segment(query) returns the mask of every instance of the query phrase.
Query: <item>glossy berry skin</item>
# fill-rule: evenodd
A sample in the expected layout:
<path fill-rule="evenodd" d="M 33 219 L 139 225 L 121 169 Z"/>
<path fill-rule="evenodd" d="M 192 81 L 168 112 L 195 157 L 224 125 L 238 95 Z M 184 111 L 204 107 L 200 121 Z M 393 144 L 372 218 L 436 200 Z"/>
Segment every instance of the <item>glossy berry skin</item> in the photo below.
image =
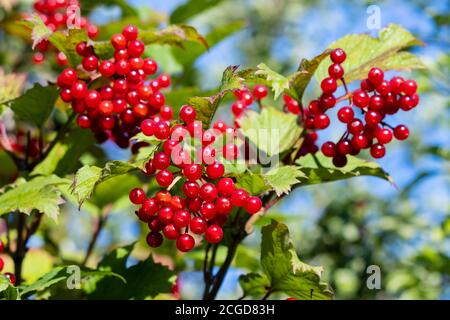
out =
<path fill-rule="evenodd" d="M 366 148 L 368 145 L 368 140 L 365 135 L 361 134 L 354 135 L 351 141 L 351 144 L 353 148 L 358 150 Z"/>
<path fill-rule="evenodd" d="M 381 144 L 378 143 L 373 145 L 372 146 L 370 149 L 370 153 L 372 156 L 373 157 L 378 159 L 379 158 L 383 158 L 386 152 L 385 147 Z"/>
<path fill-rule="evenodd" d="M 160 121 L 154 125 L 154 133 L 155 137 L 161 140 L 164 140 L 168 138 L 170 134 L 170 129 L 167 123 L 163 121 Z"/>
<path fill-rule="evenodd" d="M 81 81 L 77 81 L 73 83 L 71 87 L 71 93 L 74 98 L 79 99 L 83 99 L 86 95 L 88 90 L 86 85 L 85 82 Z"/>
<path fill-rule="evenodd" d="M 330 123 L 330 120 L 328 116 L 324 114 L 319 114 L 321 115 L 316 115 L 314 118 L 314 124 L 317 129 L 324 129 L 328 127 Z"/>
<path fill-rule="evenodd" d="M 77 123 L 80 128 L 84 128 L 85 129 L 90 128 L 92 124 L 90 118 L 86 115 L 79 115 L 77 118 Z"/>
<path fill-rule="evenodd" d="M 216 162 L 212 164 L 207 166 L 206 169 L 206 173 L 210 179 L 216 179 L 220 178 L 224 175 L 225 169 L 224 165 L 218 162 Z"/>
<path fill-rule="evenodd" d="M 226 144 L 223 148 L 223 156 L 228 160 L 233 160 L 237 158 L 238 154 L 238 148 L 236 144 L 230 143 L 231 144 Z"/>
<path fill-rule="evenodd" d="M 333 62 L 336 63 L 340 63 L 344 62 L 346 58 L 346 54 L 344 50 L 340 48 L 336 48 L 330 53 L 330 57 Z"/>
<path fill-rule="evenodd" d="M 158 232 L 153 231 L 147 234 L 146 240 L 148 245 L 153 248 L 159 247 L 162 245 L 163 241 L 163 236 Z"/>
<path fill-rule="evenodd" d="M 247 199 L 247 200 L 244 207 L 246 211 L 250 214 L 253 214 L 259 211 L 260 210 L 262 206 L 262 202 L 260 198 L 255 196 L 252 196 Z"/>
<path fill-rule="evenodd" d="M 339 167 L 344 167 L 347 163 L 347 157 L 344 155 L 336 155 L 333 159 L 332 161 L 334 166 Z"/>
<path fill-rule="evenodd" d="M 135 188 L 131 190 L 129 194 L 129 198 L 132 203 L 138 205 L 144 203 L 144 202 L 146 199 L 146 195 L 143 189 L 139 188 Z"/>
<path fill-rule="evenodd" d="M 232 112 L 235 117 L 238 117 L 246 110 L 247 106 L 241 101 L 237 101 L 232 104 L 231 109 Z"/>
<path fill-rule="evenodd" d="M 347 128 L 350 133 L 354 135 L 354 134 L 358 134 L 360 132 L 364 129 L 364 126 L 361 120 L 357 119 L 353 119 L 348 125 Z"/>
<path fill-rule="evenodd" d="M 217 213 L 222 214 L 229 214 L 231 211 L 233 207 L 232 206 L 230 199 L 226 197 L 220 197 L 216 199 L 215 205 Z"/>
<path fill-rule="evenodd" d="M 322 80 L 321 84 L 321 88 L 324 93 L 329 94 L 333 93 L 337 88 L 337 84 L 335 79 L 330 77 Z"/>
<path fill-rule="evenodd" d="M 268 89 L 266 86 L 262 85 L 255 85 L 253 89 L 253 95 L 256 99 L 260 100 L 265 98 L 266 97 L 268 93 Z"/>
<path fill-rule="evenodd" d="M 336 147 L 337 147 L 338 154 L 343 155 L 350 154 L 351 150 L 351 145 L 349 140 L 345 139 L 338 142 Z"/>
<path fill-rule="evenodd" d="M 144 63 L 142 68 L 146 75 L 152 75 L 156 73 L 158 69 L 158 65 L 157 64 L 153 59 L 149 58 L 145 59 L 144 58 Z"/>
<path fill-rule="evenodd" d="M 91 55 L 83 58 L 82 63 L 83 68 L 87 71 L 90 72 L 96 70 L 98 66 L 98 59 L 96 56 L 92 55 Z"/>
<path fill-rule="evenodd" d="M 398 125 L 398 126 L 394 128 L 394 135 L 397 140 L 405 140 L 408 138 L 409 134 L 409 130 L 406 126 L 402 125 Z"/>
<path fill-rule="evenodd" d="M 180 110 L 179 115 L 181 120 L 187 123 L 189 123 L 195 120 L 196 116 L 196 112 L 194 108 L 193 107 L 188 105 L 184 105 Z"/>
<path fill-rule="evenodd" d="M 354 112 L 351 107 L 342 107 L 338 112 L 338 118 L 341 122 L 349 124 L 354 118 Z"/>
<path fill-rule="evenodd" d="M 231 178 L 223 178 L 219 180 L 217 184 L 217 189 L 220 194 L 224 196 L 229 196 L 235 191 L 235 187 L 234 182 Z"/>
<path fill-rule="evenodd" d="M 3 242 L 3 241 L 0 240 L 0 252 L 1 254 L 4 250 L 5 246 Z"/>
<path fill-rule="evenodd" d="M 189 198 L 193 198 L 197 197 L 198 194 L 200 189 L 199 185 L 196 182 L 192 181 L 188 181 L 183 184 L 182 190 L 185 196 Z"/>
<path fill-rule="evenodd" d="M 205 219 L 201 217 L 195 217 L 191 219 L 190 224 L 190 229 L 192 233 L 197 234 L 204 234 L 207 229 L 207 223 Z"/>
<path fill-rule="evenodd" d="M 90 108 L 95 108 L 99 105 L 101 101 L 101 97 L 99 92 L 95 90 L 89 90 L 85 98 L 85 102 L 87 107 Z"/>
<path fill-rule="evenodd" d="M 142 121 L 140 126 L 141 128 L 142 133 L 147 136 L 152 136 L 154 132 L 154 124 L 153 120 L 149 119 L 146 119 Z"/>
<path fill-rule="evenodd" d="M 14 286 L 16 283 L 16 278 L 14 274 L 7 272 L 3 274 L 5 275 L 4 276 L 9 279 L 10 283 Z"/>
<path fill-rule="evenodd" d="M 353 102 L 356 106 L 360 108 L 364 108 L 368 105 L 369 101 L 369 97 L 367 93 L 365 91 L 361 90 L 356 90 L 353 94 L 352 96 Z"/>
<path fill-rule="evenodd" d="M 344 74 L 344 70 L 342 66 L 340 64 L 337 63 L 331 64 L 328 69 L 328 73 L 330 77 L 336 80 L 342 78 Z"/>
<path fill-rule="evenodd" d="M 75 70 L 71 68 L 66 68 L 68 69 L 63 70 L 60 76 L 59 75 L 60 80 L 64 85 L 69 86 L 70 86 L 78 80 L 78 76 Z"/>
<path fill-rule="evenodd" d="M 336 154 L 336 147 L 335 143 L 334 143 L 330 141 L 326 142 L 322 145 L 321 150 L 324 155 L 328 157 L 334 157 Z"/>
<path fill-rule="evenodd" d="M 195 244 L 195 242 L 194 238 L 190 235 L 186 233 L 179 236 L 176 241 L 176 246 L 179 251 L 183 252 L 187 252 L 192 250 Z"/>
<path fill-rule="evenodd" d="M 374 67 L 373 69 L 372 67 L 368 73 L 368 79 L 375 87 L 381 84 L 384 79 L 384 72 L 379 68 Z"/>
<path fill-rule="evenodd" d="M 156 180 L 159 185 L 163 187 L 167 187 L 173 182 L 174 178 L 173 173 L 168 170 L 164 170 L 166 169 L 159 171 L 156 176 Z"/>
<path fill-rule="evenodd" d="M 391 142 L 393 135 L 392 131 L 390 129 L 386 128 L 383 128 L 376 131 L 376 137 L 379 143 L 382 144 L 386 144 L 390 142 Z"/>
<path fill-rule="evenodd" d="M 200 210 L 199 208 L 201 214 L 206 220 L 210 220 L 214 218 L 216 215 L 216 210 L 215 205 L 211 202 L 205 202 L 200 206 Z"/>
<path fill-rule="evenodd" d="M 183 171 L 184 176 L 185 176 L 188 181 L 195 181 L 200 179 L 202 175 L 202 166 L 198 164 L 188 164 L 184 166 Z"/>
<path fill-rule="evenodd" d="M 4 262 L 2 258 L 0 256 L 0 272 L 3 270 L 4 266 Z"/>
<path fill-rule="evenodd" d="M 409 96 L 414 95 L 412 94 L 416 93 L 417 87 L 417 83 L 413 80 L 407 80 L 402 83 L 401 82 L 400 88 L 403 93 Z"/>
<path fill-rule="evenodd" d="M 247 200 L 249 197 L 249 196 L 248 192 L 243 189 L 236 189 L 231 195 L 231 201 L 234 206 L 236 206 L 241 207 L 245 205 Z"/>
<path fill-rule="evenodd" d="M 216 199 L 218 195 L 218 192 L 216 187 L 211 183 L 207 183 L 203 185 L 202 185 L 199 192 L 199 195 L 203 200 L 208 201 L 212 201 Z"/>
<path fill-rule="evenodd" d="M 174 224 L 167 224 L 163 229 L 163 233 L 166 238 L 170 240 L 174 240 L 178 238 L 179 234 L 179 232 L 178 230 Z"/>
<path fill-rule="evenodd" d="M 128 43 L 128 52 L 131 57 L 138 57 L 142 55 L 145 49 L 145 46 L 143 42 L 139 40 L 133 40 Z"/>
<path fill-rule="evenodd" d="M 223 236 L 223 231 L 221 227 L 217 225 L 213 225 L 209 226 L 205 233 L 205 238 L 207 242 L 215 244 L 220 242 L 222 240 Z"/>
<path fill-rule="evenodd" d="M 131 41 L 136 40 L 138 35 L 138 30 L 136 26 L 132 25 L 128 25 L 123 28 L 122 33 L 126 40 Z"/>
<path fill-rule="evenodd" d="M 116 50 L 119 50 L 126 49 L 127 45 L 127 40 L 123 34 L 116 34 L 111 37 L 111 43 Z"/>
<path fill-rule="evenodd" d="M 381 122 L 382 118 L 380 114 L 378 112 L 374 111 L 370 111 L 366 113 L 364 119 L 365 117 L 366 124 L 370 126 L 375 126 L 379 124 Z"/>
<path fill-rule="evenodd" d="M 191 219 L 190 218 L 190 212 L 186 210 L 177 210 L 174 214 L 173 218 L 173 222 L 176 227 L 181 228 L 187 227 L 189 224 Z"/>

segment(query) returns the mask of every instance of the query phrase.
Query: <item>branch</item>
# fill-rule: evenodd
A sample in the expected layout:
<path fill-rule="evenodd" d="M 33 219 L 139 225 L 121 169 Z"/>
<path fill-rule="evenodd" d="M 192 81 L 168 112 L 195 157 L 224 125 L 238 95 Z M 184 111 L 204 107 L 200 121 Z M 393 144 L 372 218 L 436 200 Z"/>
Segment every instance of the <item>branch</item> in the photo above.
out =
<path fill-rule="evenodd" d="M 108 214 L 110 210 L 109 206 L 107 210 L 106 208 L 103 213 L 100 216 L 97 221 L 96 228 L 95 228 L 91 239 L 88 246 L 85 256 L 83 260 L 82 265 L 86 265 L 89 259 L 92 254 L 100 233 L 106 223 L 108 218 Z"/>

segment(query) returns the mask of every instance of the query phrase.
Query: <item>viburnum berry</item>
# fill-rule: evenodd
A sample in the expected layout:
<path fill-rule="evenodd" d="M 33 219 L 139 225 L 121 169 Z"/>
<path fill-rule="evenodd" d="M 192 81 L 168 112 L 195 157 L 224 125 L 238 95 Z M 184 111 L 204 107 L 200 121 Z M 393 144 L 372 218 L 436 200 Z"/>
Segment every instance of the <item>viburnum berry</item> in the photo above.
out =
<path fill-rule="evenodd" d="M 135 188 L 131 190 L 129 196 L 131 202 L 135 204 L 142 204 L 146 199 L 146 195 L 143 189 L 139 188 Z"/>
<path fill-rule="evenodd" d="M 256 99 L 260 100 L 265 98 L 268 94 L 268 89 L 266 86 L 262 85 L 255 85 L 253 89 L 253 95 Z"/>
<path fill-rule="evenodd" d="M 405 140 L 408 138 L 409 134 L 409 130 L 406 126 L 402 125 L 398 125 L 398 126 L 394 128 L 394 135 L 396 139 L 401 140 Z"/>
<path fill-rule="evenodd" d="M 4 266 L 4 262 L 2 258 L 0 256 L 0 272 L 3 270 Z"/>
<path fill-rule="evenodd" d="M 351 107 L 342 107 L 338 112 L 338 118 L 341 122 L 345 123 L 349 123 L 353 120 L 354 116 L 354 112 Z"/>
<path fill-rule="evenodd" d="M 183 167 L 183 173 L 187 180 L 192 181 L 194 181 L 199 180 L 202 175 L 202 166 L 198 164 L 187 164 L 187 165 Z"/>
<path fill-rule="evenodd" d="M 328 73 L 330 77 L 336 80 L 342 78 L 344 74 L 344 70 L 342 66 L 338 63 L 333 63 L 335 64 L 330 65 L 328 69 Z"/>
<path fill-rule="evenodd" d="M 217 184 L 217 189 L 220 194 L 224 196 L 229 196 L 235 191 L 235 187 L 234 182 L 231 178 L 223 178 L 219 180 Z"/>
<path fill-rule="evenodd" d="M 228 214 L 231 212 L 232 208 L 233 207 L 229 198 L 221 196 L 222 197 L 217 198 L 215 202 L 215 206 L 217 213 L 222 214 Z"/>
<path fill-rule="evenodd" d="M 393 135 L 392 131 L 390 129 L 386 128 L 381 128 L 383 129 L 378 129 L 376 132 L 376 137 L 379 143 L 382 144 L 386 144 L 390 142 L 391 142 Z"/>
<path fill-rule="evenodd" d="M 328 157 L 334 157 L 336 154 L 336 147 L 335 143 L 334 143 L 330 141 L 326 142 L 322 145 L 321 150 L 324 155 Z"/>
<path fill-rule="evenodd" d="M 156 176 L 156 180 L 159 185 L 164 187 L 168 187 L 173 181 L 174 177 L 172 173 L 168 170 L 164 169 L 164 170 L 159 171 Z"/>
<path fill-rule="evenodd" d="M 179 231 L 177 227 L 173 224 L 168 224 L 163 228 L 163 232 L 164 236 L 170 240 L 174 240 L 178 238 L 179 234 Z"/>
<path fill-rule="evenodd" d="M 158 232 L 152 231 L 147 235 L 146 239 L 147 243 L 149 246 L 154 248 L 159 247 L 162 245 L 163 241 L 163 236 Z"/>
<path fill-rule="evenodd" d="M 353 102 L 357 107 L 364 108 L 368 105 L 370 99 L 366 91 L 360 90 L 355 90 L 357 91 L 353 92 L 352 98 Z"/>
<path fill-rule="evenodd" d="M 368 79 L 375 87 L 381 84 L 384 79 L 384 72 L 379 68 L 371 68 L 368 74 Z"/>
<path fill-rule="evenodd" d="M 190 216 L 190 212 L 182 209 L 183 210 L 178 210 L 174 213 L 173 218 L 173 222 L 176 227 L 181 228 L 187 227 L 190 223 L 191 219 Z"/>
<path fill-rule="evenodd" d="M 376 158 L 380 158 L 384 157 L 386 150 L 385 152 L 385 147 L 381 144 L 377 143 L 377 144 L 372 145 L 370 149 L 370 154 L 371 152 L 372 157 Z"/>
<path fill-rule="evenodd" d="M 223 231 L 221 227 L 217 225 L 212 225 L 208 227 L 205 233 L 205 238 L 209 243 L 213 243 L 213 244 L 217 243 L 221 241 L 223 236 Z"/>
<path fill-rule="evenodd" d="M 234 206 L 241 207 L 245 205 L 247 200 L 249 197 L 249 196 L 248 192 L 243 189 L 237 189 L 233 191 L 231 195 L 231 201 Z"/>
<path fill-rule="evenodd" d="M 190 222 L 189 227 L 190 225 L 190 230 L 195 234 L 203 234 L 207 230 L 208 224 L 207 226 L 207 222 L 204 218 L 200 217 L 193 217 Z"/>
<path fill-rule="evenodd" d="M 244 207 L 247 212 L 251 214 L 253 214 L 257 212 L 261 209 L 262 205 L 262 202 L 260 198 L 255 196 L 252 196 L 247 199 L 245 204 Z"/>
<path fill-rule="evenodd" d="M 322 80 L 321 85 L 322 91 L 327 94 L 330 94 L 337 90 L 337 84 L 335 79 L 330 77 Z"/>
<path fill-rule="evenodd" d="M 218 194 L 218 193 L 217 189 L 214 184 L 210 183 L 206 183 L 201 186 L 199 193 L 200 198 L 201 198 L 206 201 L 212 201 L 217 198 Z"/>
<path fill-rule="evenodd" d="M 176 248 L 182 252 L 187 252 L 192 250 L 195 244 L 195 242 L 194 238 L 190 235 L 186 233 L 184 233 L 178 237 L 176 241 Z"/>
<path fill-rule="evenodd" d="M 210 179 L 216 179 L 220 178 L 224 175 L 225 169 L 223 164 L 218 162 L 216 162 L 212 164 L 207 166 L 206 169 L 206 173 Z"/>
<path fill-rule="evenodd" d="M 196 182 L 192 181 L 186 181 L 183 185 L 182 189 L 185 196 L 189 198 L 193 198 L 197 197 L 198 193 L 199 193 L 200 187 Z"/>
<path fill-rule="evenodd" d="M 339 48 L 336 49 L 335 49 L 330 53 L 330 57 L 333 62 L 336 63 L 341 63 L 345 61 L 346 57 L 346 55 L 345 51 Z"/>

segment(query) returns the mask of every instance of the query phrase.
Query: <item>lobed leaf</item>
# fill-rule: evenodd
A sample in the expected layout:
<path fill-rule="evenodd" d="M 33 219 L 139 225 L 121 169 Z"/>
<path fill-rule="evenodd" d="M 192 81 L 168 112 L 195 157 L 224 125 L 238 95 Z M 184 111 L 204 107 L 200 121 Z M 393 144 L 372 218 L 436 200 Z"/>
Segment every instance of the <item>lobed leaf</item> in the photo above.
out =
<path fill-rule="evenodd" d="M 290 192 L 293 185 L 300 183 L 300 178 L 306 178 L 306 175 L 302 172 L 298 166 L 280 166 L 272 169 L 264 175 L 264 179 L 267 183 L 276 192 L 277 196 L 281 196 L 282 194 L 286 194 Z"/>
<path fill-rule="evenodd" d="M 274 92 L 274 99 L 277 99 L 279 96 L 281 94 L 287 90 L 289 90 L 289 84 L 290 80 L 287 78 L 272 70 L 264 63 L 260 63 L 257 67 L 255 74 L 257 76 L 261 76 L 267 80 L 267 84 L 271 87 Z"/>

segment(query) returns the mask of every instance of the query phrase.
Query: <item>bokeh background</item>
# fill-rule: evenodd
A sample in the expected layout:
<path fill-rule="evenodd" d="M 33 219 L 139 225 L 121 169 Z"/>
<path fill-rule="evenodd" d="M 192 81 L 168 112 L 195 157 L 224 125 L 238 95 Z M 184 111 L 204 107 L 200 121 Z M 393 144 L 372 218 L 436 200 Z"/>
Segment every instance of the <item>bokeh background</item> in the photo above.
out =
<path fill-rule="evenodd" d="M 449 177 L 450 137 L 449 100 L 450 37 L 449 0 L 381 1 L 374 2 L 334 0 L 303 1 L 291 0 L 234 0 L 197 1 L 204 8 L 192 16 L 180 14 L 186 0 L 128 0 L 129 4 L 137 9 L 142 23 L 154 27 L 163 27 L 172 21 L 193 24 L 202 34 L 209 35 L 212 45 L 208 52 L 200 51 L 196 57 L 183 59 L 177 50 L 154 44 L 146 53 L 156 59 L 163 70 L 174 75 L 175 87 L 188 86 L 193 94 L 216 88 L 224 69 L 231 64 L 252 68 L 262 61 L 279 73 L 288 74 L 296 70 L 301 58 L 310 58 L 320 53 L 333 41 L 349 33 L 369 33 L 376 36 L 379 30 L 369 30 L 366 26 L 368 5 L 377 5 L 380 9 L 381 27 L 394 23 L 402 25 L 427 45 L 411 49 L 427 64 L 428 69 L 404 75 L 417 79 L 421 96 L 420 106 L 394 120 L 408 125 L 412 134 L 408 141 L 389 145 L 387 155 L 378 162 L 393 178 L 395 186 L 373 177 L 360 177 L 344 181 L 298 188 L 257 223 L 262 226 L 273 218 L 288 224 L 300 257 L 304 262 L 325 267 L 324 276 L 335 290 L 337 299 L 450 299 L 450 190 Z M 24 265 L 29 279 L 36 278 L 56 263 L 63 261 L 79 261 L 86 250 L 99 213 L 109 216 L 89 263 L 94 267 L 99 257 L 112 248 L 137 241 L 143 244 L 143 232 L 126 200 L 119 197 L 113 204 L 100 207 L 88 203 L 81 212 L 69 202 L 65 207 L 58 224 L 46 220 L 43 230 L 32 238 L 32 250 Z M 27 86 L 37 81 L 54 80 L 55 72 L 50 61 L 32 70 L 28 62 L 32 53 L 23 41 L 9 36 L 0 29 L 0 65 L 5 73 L 28 71 Z M 196 252 L 180 257 L 170 245 L 153 252 L 157 260 L 183 272 L 178 276 L 182 298 L 200 298 L 202 275 L 199 271 L 203 253 Z M 233 267 L 228 274 L 219 298 L 237 298 L 242 295 L 237 280 L 239 274 L 259 270 L 259 254 L 260 234 L 256 229 L 240 249 Z M 120 7 L 102 5 L 89 12 L 89 18 L 100 26 L 122 19 Z M 368 265 L 378 265 L 382 273 L 381 290 L 368 290 L 366 284 Z M 108 143 L 97 150 L 106 159 L 126 159 L 130 154 Z M 30 11 L 31 1 L 15 1 L 1 0 L 0 19 L 9 14 L 7 4 L 14 2 L 23 10 Z M 319 135 L 321 141 L 338 136 L 342 128 L 335 124 Z M 318 95 L 318 83 L 313 83 L 308 89 L 305 101 Z M 137 258 L 149 253 L 142 245 L 133 255 Z M 229 121 L 225 106 L 216 117 Z M 111 186 L 105 186 L 100 192 L 108 193 Z M 218 260 L 223 259 L 224 252 L 219 250 Z"/>

